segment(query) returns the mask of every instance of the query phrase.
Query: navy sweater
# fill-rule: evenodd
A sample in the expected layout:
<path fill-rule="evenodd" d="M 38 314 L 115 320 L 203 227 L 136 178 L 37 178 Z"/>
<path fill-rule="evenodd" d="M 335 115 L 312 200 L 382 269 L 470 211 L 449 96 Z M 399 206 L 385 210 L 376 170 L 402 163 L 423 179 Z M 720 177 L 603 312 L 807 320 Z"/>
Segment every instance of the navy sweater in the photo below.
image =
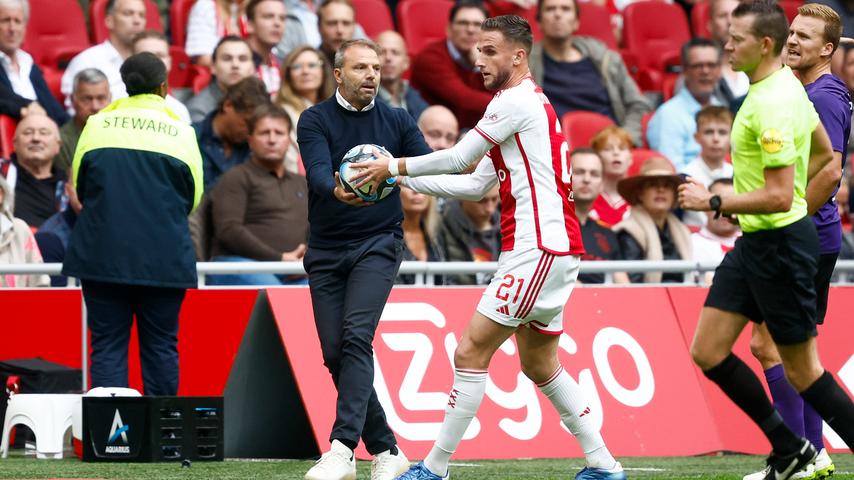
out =
<path fill-rule="evenodd" d="M 334 172 L 338 171 L 342 158 L 349 149 L 360 144 L 372 143 L 383 146 L 395 157 L 422 155 L 431 152 L 412 118 L 405 110 L 392 108 L 380 102 L 375 102 L 375 107 L 368 111 L 352 112 L 341 107 L 334 96 L 306 110 L 300 117 L 297 130 L 298 141 L 309 187 L 309 210 L 310 232 L 309 244 L 314 247 L 333 248 L 364 239 L 381 232 L 395 232 L 402 236 L 400 225 L 403 217 L 398 189 L 384 199 L 368 207 L 354 207 L 335 199 L 333 192 L 335 185 Z"/>

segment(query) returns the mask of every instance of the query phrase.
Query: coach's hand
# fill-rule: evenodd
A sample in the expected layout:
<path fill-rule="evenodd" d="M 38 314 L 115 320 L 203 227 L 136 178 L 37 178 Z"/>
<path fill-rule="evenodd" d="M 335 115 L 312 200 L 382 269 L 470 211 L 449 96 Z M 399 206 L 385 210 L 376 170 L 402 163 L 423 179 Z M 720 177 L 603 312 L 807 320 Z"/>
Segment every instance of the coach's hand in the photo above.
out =
<path fill-rule="evenodd" d="M 305 244 L 301 243 L 293 250 L 282 253 L 282 261 L 285 262 L 293 261 L 297 261 L 301 260 L 304 256 L 306 252 L 307 248 Z"/>
<path fill-rule="evenodd" d="M 335 186 L 333 193 L 336 199 L 351 206 L 358 206 L 360 207 L 374 204 L 371 202 L 367 202 L 354 193 L 348 192 L 341 186 L 338 172 L 335 172 Z"/>
<path fill-rule="evenodd" d="M 359 189 L 370 182 L 374 182 L 370 190 L 370 194 L 374 194 L 377 190 L 391 175 L 389 168 L 390 162 L 398 160 L 382 155 L 376 148 L 373 152 L 376 160 L 360 162 L 350 164 L 350 167 L 358 171 L 351 178 L 352 181 L 358 181 L 354 188 Z"/>
<path fill-rule="evenodd" d="M 688 177 L 686 182 L 678 186 L 678 199 L 679 205 L 682 209 L 700 211 L 705 211 L 712 210 L 709 201 L 712 195 L 703 184 L 692 178 Z"/>

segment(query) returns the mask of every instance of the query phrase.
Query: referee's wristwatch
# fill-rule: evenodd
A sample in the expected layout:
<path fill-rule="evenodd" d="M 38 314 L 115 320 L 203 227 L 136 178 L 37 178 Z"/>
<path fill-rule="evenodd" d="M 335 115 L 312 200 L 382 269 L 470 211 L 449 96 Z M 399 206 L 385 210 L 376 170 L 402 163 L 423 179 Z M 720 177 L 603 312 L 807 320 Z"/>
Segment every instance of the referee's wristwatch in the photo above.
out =
<path fill-rule="evenodd" d="M 716 194 L 710 197 L 709 202 L 712 211 L 716 212 L 715 213 L 714 219 L 718 219 L 722 214 L 721 210 L 722 200 L 720 196 Z"/>

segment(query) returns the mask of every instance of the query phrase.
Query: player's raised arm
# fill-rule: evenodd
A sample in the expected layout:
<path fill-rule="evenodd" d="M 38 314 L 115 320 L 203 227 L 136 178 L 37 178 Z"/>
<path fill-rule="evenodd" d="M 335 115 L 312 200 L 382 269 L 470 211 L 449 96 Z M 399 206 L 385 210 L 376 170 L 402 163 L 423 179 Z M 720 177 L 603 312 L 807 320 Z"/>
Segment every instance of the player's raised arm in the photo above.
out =
<path fill-rule="evenodd" d="M 498 181 L 493 163 L 487 155 L 478 164 L 474 172 L 467 174 L 457 174 L 431 175 L 414 178 L 408 177 L 401 177 L 401 184 L 420 193 L 448 198 L 456 198 L 473 201 L 478 201 L 495 186 Z"/>

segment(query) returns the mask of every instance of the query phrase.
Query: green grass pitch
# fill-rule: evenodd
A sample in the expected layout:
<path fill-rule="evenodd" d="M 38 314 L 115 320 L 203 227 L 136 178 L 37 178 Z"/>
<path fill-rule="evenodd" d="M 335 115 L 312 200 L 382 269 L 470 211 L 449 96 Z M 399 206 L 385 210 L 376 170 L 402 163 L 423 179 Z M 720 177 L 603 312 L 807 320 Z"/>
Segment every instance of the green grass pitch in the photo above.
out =
<path fill-rule="evenodd" d="M 12 457 L 0 461 L 0 479 L 84 478 L 89 479 L 144 479 L 149 480 L 190 479 L 301 479 L 311 465 L 312 461 L 276 460 L 229 460 L 222 462 L 194 462 L 190 468 L 182 468 L 180 464 L 172 463 L 146 464 L 123 464 L 83 463 L 75 459 L 51 460 L 37 460 L 33 458 Z M 755 456 L 727 455 L 669 458 L 621 458 L 629 479 L 689 479 L 740 480 L 742 476 L 763 466 L 763 459 Z M 529 479 L 544 480 L 571 479 L 582 466 L 581 459 L 538 460 L 488 461 L 469 461 L 451 462 L 451 472 L 453 480 L 498 479 Z M 854 479 L 854 457 L 850 454 L 837 454 L 833 456 L 838 471 L 831 480 Z M 370 475 L 370 462 L 358 463 L 359 479 L 368 479 Z"/>

